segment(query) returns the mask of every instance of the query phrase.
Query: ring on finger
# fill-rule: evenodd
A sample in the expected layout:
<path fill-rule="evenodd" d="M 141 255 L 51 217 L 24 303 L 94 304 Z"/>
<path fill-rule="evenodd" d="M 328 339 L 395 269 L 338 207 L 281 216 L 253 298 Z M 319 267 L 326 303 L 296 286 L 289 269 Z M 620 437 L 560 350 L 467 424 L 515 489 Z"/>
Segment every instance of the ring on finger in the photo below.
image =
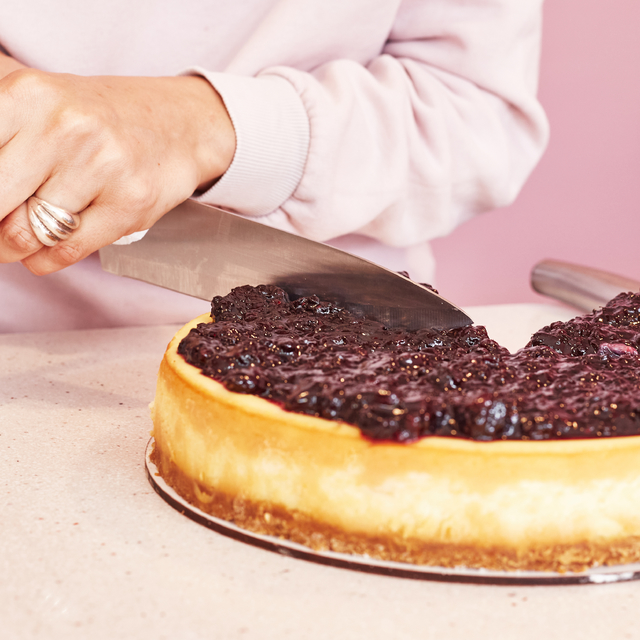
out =
<path fill-rule="evenodd" d="M 32 196 L 27 201 L 27 205 L 29 220 L 32 229 L 38 240 L 45 246 L 53 246 L 61 240 L 68 238 L 74 230 L 78 228 L 80 224 L 80 216 L 61 207 L 52 204 L 36 196 Z"/>

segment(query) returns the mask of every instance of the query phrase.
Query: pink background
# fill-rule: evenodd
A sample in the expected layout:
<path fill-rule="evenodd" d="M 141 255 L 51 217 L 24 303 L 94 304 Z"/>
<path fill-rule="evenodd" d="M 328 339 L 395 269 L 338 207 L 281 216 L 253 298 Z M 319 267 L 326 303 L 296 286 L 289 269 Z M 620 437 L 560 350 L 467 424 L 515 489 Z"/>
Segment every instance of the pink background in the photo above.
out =
<path fill-rule="evenodd" d="M 530 269 L 540 260 L 547 258 L 570 261 L 615 272 L 640 280 L 640 257 L 638 247 L 640 235 L 640 4 L 637 0 L 583 0 L 579 2 L 546 0 L 540 87 L 539 95 L 551 123 L 551 140 L 545 155 L 515 203 L 509 207 L 480 216 L 457 229 L 451 236 L 433 242 L 438 266 L 436 284 L 442 295 L 462 305 L 514 302 L 538 302 L 546 299 L 531 291 L 529 283 Z"/>

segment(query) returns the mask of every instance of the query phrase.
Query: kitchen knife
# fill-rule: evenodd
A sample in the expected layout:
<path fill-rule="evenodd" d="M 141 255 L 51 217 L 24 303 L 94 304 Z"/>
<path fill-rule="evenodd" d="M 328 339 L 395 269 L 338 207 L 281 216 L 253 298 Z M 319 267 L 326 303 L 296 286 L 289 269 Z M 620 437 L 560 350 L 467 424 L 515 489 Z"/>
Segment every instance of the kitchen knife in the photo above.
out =
<path fill-rule="evenodd" d="M 128 245 L 110 245 L 99 250 L 102 266 L 106 271 L 151 283 L 209 301 L 216 295 L 226 295 L 232 288 L 245 285 L 273 284 L 281 287 L 293 298 L 315 294 L 321 299 L 338 303 L 361 315 L 378 320 L 391 327 L 401 326 L 413 329 L 428 327 L 453 328 L 471 324 L 471 319 L 461 310 L 437 294 L 399 274 L 338 249 L 291 234 L 189 199 L 165 215 L 151 228 L 143 239 Z"/>
<path fill-rule="evenodd" d="M 557 260 L 545 260 L 535 265 L 531 273 L 531 286 L 537 292 L 569 304 L 581 310 L 589 312 L 604 305 L 610 300 L 620 293 L 629 291 L 638 292 L 640 288 L 640 282 L 609 272 Z"/>

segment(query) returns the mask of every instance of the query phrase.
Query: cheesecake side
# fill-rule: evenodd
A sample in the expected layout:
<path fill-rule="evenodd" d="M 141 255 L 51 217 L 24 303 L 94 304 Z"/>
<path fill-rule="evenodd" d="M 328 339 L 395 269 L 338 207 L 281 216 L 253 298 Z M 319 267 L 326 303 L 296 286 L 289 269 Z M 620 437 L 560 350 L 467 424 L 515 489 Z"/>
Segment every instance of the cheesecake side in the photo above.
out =
<path fill-rule="evenodd" d="M 206 315 L 185 326 L 172 340 L 162 362 L 152 411 L 155 445 L 153 459 L 164 479 L 187 500 L 204 511 L 260 533 L 285 537 L 313 548 L 364 554 L 388 560 L 452 567 L 461 566 L 503 570 L 527 569 L 532 570 L 578 571 L 598 564 L 623 564 L 640 560 L 640 436 L 594 440 L 481 442 L 431 436 L 409 444 L 368 440 L 358 429 L 346 424 L 289 412 L 262 398 L 231 392 L 177 355 L 177 345 L 194 325 L 211 319 Z"/>

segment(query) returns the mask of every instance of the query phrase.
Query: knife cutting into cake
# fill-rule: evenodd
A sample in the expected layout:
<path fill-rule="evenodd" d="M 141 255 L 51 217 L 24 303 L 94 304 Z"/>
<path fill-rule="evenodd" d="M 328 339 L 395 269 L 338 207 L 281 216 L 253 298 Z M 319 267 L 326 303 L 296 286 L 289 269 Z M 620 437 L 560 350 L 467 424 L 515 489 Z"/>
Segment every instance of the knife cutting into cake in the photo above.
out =
<path fill-rule="evenodd" d="M 532 272 L 536 290 L 559 298 L 572 273 L 602 309 L 539 329 L 524 347 L 512 355 L 430 289 L 421 290 L 402 276 L 279 231 L 255 229 L 252 222 L 190 202 L 166 217 L 139 243 L 102 249 L 103 266 L 115 272 L 212 299 L 211 310 L 177 332 L 162 360 L 152 412 L 154 426 L 147 456 L 148 479 L 167 502 L 198 522 L 237 539 L 282 553 L 314 561 L 361 570 L 425 578 L 425 566 L 440 574 L 473 581 L 476 570 L 498 572 L 485 580 L 523 580 L 519 572 L 531 571 L 530 580 L 597 582 L 602 576 L 591 571 L 606 566 L 609 581 L 639 577 L 630 567 L 640 559 L 639 459 L 640 455 L 640 375 L 639 284 L 631 280 L 557 262 L 542 262 Z M 209 222 L 213 228 L 199 243 L 190 229 L 206 229 Z M 265 243 L 274 248 L 273 258 L 259 252 Z M 399 312 L 392 322 L 385 301 Z M 607 489 L 613 482 L 618 489 L 614 500 Z M 401 283 L 409 287 L 408 298 L 402 299 Z M 598 300 L 598 290 L 614 297 Z M 219 236 L 220 247 L 208 239 Z"/>
<path fill-rule="evenodd" d="M 208 299 L 212 307 L 178 332 L 164 355 L 152 408 L 153 434 L 146 466 L 155 488 L 173 505 L 241 536 L 255 534 L 303 545 L 312 557 L 336 554 L 414 566 L 497 571 L 509 577 L 522 570 L 589 581 L 597 566 L 614 566 L 612 581 L 637 575 L 624 567 L 640 560 L 638 293 L 629 292 L 574 320 L 541 328 L 524 348 L 513 354 L 495 342 L 460 309 L 421 283 L 433 281 L 430 241 L 478 214 L 511 203 L 546 148 L 547 121 L 536 96 L 541 16 L 540 3 L 476 0 L 461 7 L 452 2 L 386 2 L 375 13 L 357 2 L 259 0 L 250 26 L 242 6 L 162 2 L 163 11 L 133 16 L 115 1 L 93 15 L 60 12 L 60 5 L 29 0 L 0 10 L 0 176 L 0 259 L 44 276 L 49 296 L 36 297 L 29 288 L 13 287 L 21 295 L 37 298 L 39 317 L 50 331 L 55 308 L 63 307 L 79 329 L 97 318 L 112 326 L 132 312 L 157 323 L 161 317 L 145 295 L 133 305 L 124 282 L 94 269 L 97 249 L 110 271 Z M 84 285 L 86 305 L 69 303 L 64 293 Z M 26 11 L 40 16 L 27 33 L 17 28 Z"/>

